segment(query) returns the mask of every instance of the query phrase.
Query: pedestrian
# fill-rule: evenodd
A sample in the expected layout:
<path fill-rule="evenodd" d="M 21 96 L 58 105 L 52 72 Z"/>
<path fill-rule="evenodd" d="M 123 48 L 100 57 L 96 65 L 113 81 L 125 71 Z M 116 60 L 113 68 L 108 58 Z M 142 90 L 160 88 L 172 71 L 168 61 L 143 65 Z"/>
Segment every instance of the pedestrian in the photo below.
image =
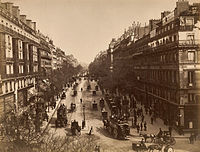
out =
<path fill-rule="evenodd" d="M 144 115 L 142 113 L 142 123 L 144 120 Z"/>
<path fill-rule="evenodd" d="M 172 128 L 173 127 L 169 126 L 169 132 L 171 138 L 172 132 Z"/>
<path fill-rule="evenodd" d="M 153 126 L 153 117 L 151 117 L 151 123 Z"/>
<path fill-rule="evenodd" d="M 81 89 L 81 93 L 83 91 L 82 87 Z"/>
<path fill-rule="evenodd" d="M 143 108 L 141 106 L 141 110 L 139 111 L 141 111 L 141 115 L 143 115 Z"/>
<path fill-rule="evenodd" d="M 82 98 L 80 98 L 80 102 L 82 103 Z"/>
<path fill-rule="evenodd" d="M 147 131 L 147 124 L 145 120 L 144 125 L 144 131 Z"/>
<path fill-rule="evenodd" d="M 193 142 L 193 137 L 192 132 L 189 138 L 190 145 L 191 144 L 193 144 L 194 140 Z"/>
<path fill-rule="evenodd" d="M 84 129 L 85 125 L 85 120 L 82 120 L 82 129 Z"/>
<path fill-rule="evenodd" d="M 143 129 L 143 125 L 141 121 L 140 126 L 141 132 Z"/>
<path fill-rule="evenodd" d="M 93 129 L 92 125 L 91 128 L 88 134 L 89 135 L 91 135 L 93 130 Z"/>
<path fill-rule="evenodd" d="M 137 129 L 137 133 L 139 133 L 140 127 L 138 122 Z"/>
<path fill-rule="evenodd" d="M 150 107 L 149 112 L 150 117 L 152 114 L 152 109 Z"/>

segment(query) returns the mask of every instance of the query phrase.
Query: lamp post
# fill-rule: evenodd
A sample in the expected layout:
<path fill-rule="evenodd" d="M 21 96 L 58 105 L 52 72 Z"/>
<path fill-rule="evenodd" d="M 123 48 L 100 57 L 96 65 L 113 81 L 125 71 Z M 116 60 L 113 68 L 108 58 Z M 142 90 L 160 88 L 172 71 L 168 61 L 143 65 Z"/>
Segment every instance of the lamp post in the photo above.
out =
<path fill-rule="evenodd" d="M 85 105 L 83 103 L 83 116 L 85 122 Z"/>

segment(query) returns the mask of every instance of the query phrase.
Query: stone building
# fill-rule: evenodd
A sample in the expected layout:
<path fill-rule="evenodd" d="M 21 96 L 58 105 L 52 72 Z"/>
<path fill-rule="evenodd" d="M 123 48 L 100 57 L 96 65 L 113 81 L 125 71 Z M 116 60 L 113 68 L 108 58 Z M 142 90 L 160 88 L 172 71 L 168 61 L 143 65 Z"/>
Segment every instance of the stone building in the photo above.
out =
<path fill-rule="evenodd" d="M 39 63 L 38 54 L 39 40 L 36 33 L 36 23 L 30 20 L 26 19 L 26 15 L 20 15 L 20 11 L 18 7 L 13 5 L 12 3 L 0 3 L 0 69 L 1 81 L 0 104 L 0 113 L 4 112 L 8 112 L 12 109 L 18 111 L 22 108 L 27 104 L 28 94 L 27 95 L 28 90 L 34 87 L 38 73 L 38 67 Z"/>
<path fill-rule="evenodd" d="M 146 29 L 140 37 L 138 33 L 137 26 L 132 26 L 132 30 L 119 41 L 117 40 L 112 41 L 112 47 L 109 47 L 108 54 L 112 57 L 113 71 L 114 75 L 123 75 L 119 72 L 124 69 L 128 69 L 124 78 L 129 83 L 124 87 L 129 88 L 130 93 L 134 94 L 135 98 L 147 107 L 151 107 L 154 111 L 155 115 L 163 119 L 165 124 L 169 124 L 185 130 L 185 131 L 196 130 L 200 127 L 199 115 L 200 101 L 200 48 L 199 50 L 200 42 L 200 22 L 199 18 L 200 6 L 199 2 L 191 5 L 187 1 L 181 0 L 177 0 L 176 7 L 173 11 L 166 11 L 161 13 L 161 18 L 158 20 L 150 20 L 148 27 L 149 27 L 147 32 Z M 117 83 L 122 80 L 117 79 L 113 79 Z M 116 85 L 117 90 L 122 86 Z"/>

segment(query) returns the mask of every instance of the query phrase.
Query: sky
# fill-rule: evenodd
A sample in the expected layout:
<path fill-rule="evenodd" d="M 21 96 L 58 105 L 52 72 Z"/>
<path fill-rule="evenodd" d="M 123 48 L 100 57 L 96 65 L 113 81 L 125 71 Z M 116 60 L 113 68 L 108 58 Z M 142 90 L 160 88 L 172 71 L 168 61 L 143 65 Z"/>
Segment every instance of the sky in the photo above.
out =
<path fill-rule="evenodd" d="M 20 8 L 20 14 L 27 15 L 27 18 L 37 22 L 37 28 L 44 34 L 49 36 L 53 41 L 55 45 L 63 50 L 67 54 L 72 54 L 81 62 L 88 63 L 92 62 L 95 57 L 99 52 L 107 49 L 110 42 L 113 38 L 117 38 L 123 34 L 124 30 L 130 26 L 134 22 L 141 22 L 142 26 L 146 23 L 148 24 L 149 19 L 159 19 L 161 12 L 166 10 L 173 11 L 176 5 L 176 0 L 0 0 L 0 1 L 5 2 L 12 2 Z M 189 2 L 197 2 L 200 0 L 192 0 Z"/>

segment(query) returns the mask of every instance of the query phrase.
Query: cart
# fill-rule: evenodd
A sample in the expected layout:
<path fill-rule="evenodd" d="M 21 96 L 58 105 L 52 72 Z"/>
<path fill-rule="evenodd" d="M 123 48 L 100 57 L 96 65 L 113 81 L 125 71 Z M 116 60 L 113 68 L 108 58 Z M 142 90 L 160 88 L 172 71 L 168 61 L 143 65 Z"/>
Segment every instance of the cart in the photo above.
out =
<path fill-rule="evenodd" d="M 61 127 L 66 127 L 68 120 L 67 121 L 66 107 L 63 105 L 61 105 L 57 111 L 57 118 L 55 122 L 56 128 Z"/>
<path fill-rule="evenodd" d="M 93 91 L 92 94 L 95 95 L 96 95 L 96 91 Z"/>

